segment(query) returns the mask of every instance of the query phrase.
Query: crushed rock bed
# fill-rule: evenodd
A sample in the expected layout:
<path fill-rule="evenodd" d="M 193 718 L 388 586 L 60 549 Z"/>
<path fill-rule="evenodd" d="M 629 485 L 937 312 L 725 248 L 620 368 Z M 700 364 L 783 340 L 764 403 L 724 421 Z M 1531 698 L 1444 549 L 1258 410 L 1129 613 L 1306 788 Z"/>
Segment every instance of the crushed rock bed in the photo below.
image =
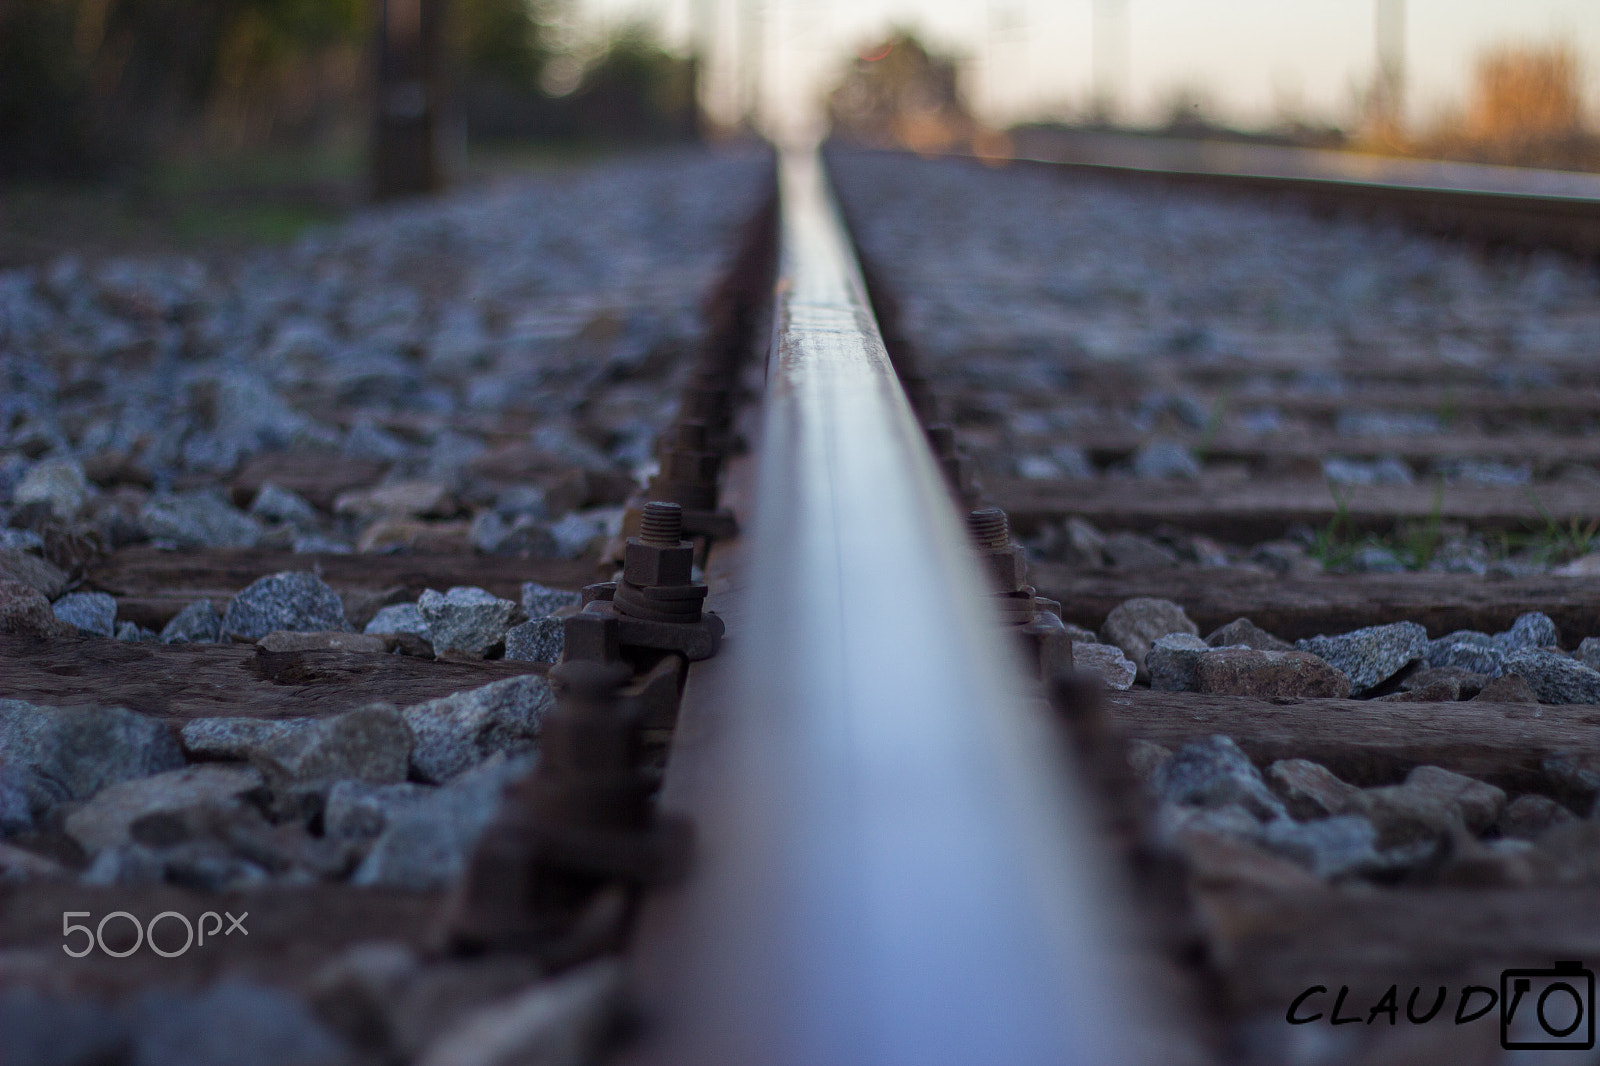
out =
<path fill-rule="evenodd" d="M 1376 222 L 1322 218 L 1291 207 L 1017 167 L 997 170 L 962 161 L 840 151 L 830 161 L 865 261 L 890 288 L 898 329 L 984 481 L 1059 484 L 1064 498 L 1086 483 L 1227 484 L 1296 470 L 1312 486 L 1410 488 L 1424 501 L 1438 484 L 1548 495 L 1600 486 L 1600 463 L 1587 448 L 1600 397 L 1556 432 L 1539 403 L 1564 401 L 1563 386 L 1594 392 L 1588 372 L 1600 323 L 1600 282 L 1581 264 L 1558 255 L 1494 256 Z M 1329 551 L 1307 527 L 1277 541 L 1223 544 L 1187 531 L 1074 528 L 1070 521 L 1031 531 L 1026 544 L 1037 558 L 1112 570 L 1235 565 L 1280 573 L 1433 571 L 1466 575 L 1600 574 L 1600 554 L 1570 545 L 1507 546 L 1469 526 L 1447 522 L 1425 547 L 1352 538 Z M 1527 395 L 1528 410 L 1514 418 L 1497 407 Z M 1479 397 L 1478 406 L 1454 409 L 1451 397 L 1465 391 Z M 1390 397 L 1402 384 L 1419 397 L 1409 406 Z M 1479 449 L 1456 453 L 1448 442 L 1463 440 Z M 1571 444 L 1577 457 L 1549 460 Z M 1529 530 L 1542 527 L 1530 506 Z"/>

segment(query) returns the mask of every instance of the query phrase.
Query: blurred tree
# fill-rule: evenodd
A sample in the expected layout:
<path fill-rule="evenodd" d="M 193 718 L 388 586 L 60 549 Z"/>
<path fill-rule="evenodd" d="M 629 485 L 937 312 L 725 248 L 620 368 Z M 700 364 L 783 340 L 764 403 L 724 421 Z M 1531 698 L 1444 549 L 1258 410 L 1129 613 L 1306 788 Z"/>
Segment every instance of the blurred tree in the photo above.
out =
<path fill-rule="evenodd" d="M 464 77 L 492 79 L 511 87 L 528 88 L 536 84 L 551 53 L 544 28 L 550 4 L 524 0 L 455 0 L 455 50 Z"/>
<path fill-rule="evenodd" d="M 1468 121 L 1471 133 L 1487 140 L 1504 142 L 1571 136 L 1580 131 L 1584 123 L 1580 61 L 1570 42 L 1558 41 L 1543 46 L 1505 45 L 1486 52 L 1476 64 Z"/>
<path fill-rule="evenodd" d="M 579 127 L 602 139 L 669 140 L 695 137 L 698 125 L 692 61 L 665 51 L 654 27 L 641 21 L 626 25 L 611 35 L 599 56 L 587 66 L 571 99 Z"/>
<path fill-rule="evenodd" d="M 956 61 L 951 57 L 933 55 L 909 31 L 898 31 L 887 40 L 860 50 L 847 66 L 837 86 L 828 94 L 827 113 L 834 134 L 867 143 L 904 146 L 917 150 L 936 151 L 970 139 L 977 129 L 960 90 Z"/>

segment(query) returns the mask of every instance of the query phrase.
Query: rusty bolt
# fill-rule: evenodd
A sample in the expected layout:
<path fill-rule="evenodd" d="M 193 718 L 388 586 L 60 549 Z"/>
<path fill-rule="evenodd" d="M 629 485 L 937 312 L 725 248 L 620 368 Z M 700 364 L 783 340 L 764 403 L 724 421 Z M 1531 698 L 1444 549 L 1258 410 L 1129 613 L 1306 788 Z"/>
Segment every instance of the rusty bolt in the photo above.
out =
<path fill-rule="evenodd" d="M 1021 548 L 1011 543 L 1007 517 L 1002 509 L 990 507 L 971 511 L 968 516 L 968 528 L 977 549 L 982 566 L 999 592 L 1006 594 L 1018 592 L 1026 586 L 1026 563 Z"/>
<path fill-rule="evenodd" d="M 640 537 L 627 539 L 624 551 L 624 581 L 639 587 L 686 585 L 692 583 L 693 545 L 682 540 L 682 507 L 675 503 L 653 501 L 646 504 L 642 516 Z"/>
<path fill-rule="evenodd" d="M 713 452 L 680 450 L 675 448 L 669 451 L 661 458 L 661 477 L 665 480 L 675 482 L 686 482 L 698 485 L 714 485 L 720 468 L 720 456 Z"/>

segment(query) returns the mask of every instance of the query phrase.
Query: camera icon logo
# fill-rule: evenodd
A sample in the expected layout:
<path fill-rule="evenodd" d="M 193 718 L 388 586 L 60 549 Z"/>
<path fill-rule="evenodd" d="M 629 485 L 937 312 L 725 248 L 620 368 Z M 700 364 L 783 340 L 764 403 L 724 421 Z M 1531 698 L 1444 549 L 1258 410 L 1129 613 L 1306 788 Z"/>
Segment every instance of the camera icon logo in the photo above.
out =
<path fill-rule="evenodd" d="M 1501 1044 L 1504 1049 L 1557 1050 L 1586 1050 L 1595 1047 L 1594 973 L 1577 961 L 1560 961 L 1545 969 L 1509 969 L 1502 972 L 1500 980 Z"/>

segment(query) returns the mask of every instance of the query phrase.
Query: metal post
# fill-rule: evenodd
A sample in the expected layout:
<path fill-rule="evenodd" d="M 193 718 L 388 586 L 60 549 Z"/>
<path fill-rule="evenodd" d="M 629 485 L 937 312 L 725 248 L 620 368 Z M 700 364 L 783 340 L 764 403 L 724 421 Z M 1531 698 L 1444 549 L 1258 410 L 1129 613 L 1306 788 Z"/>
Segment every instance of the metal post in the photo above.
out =
<path fill-rule="evenodd" d="M 371 181 L 374 198 L 381 200 L 436 192 L 446 183 L 441 151 L 446 55 L 446 0 L 377 0 L 375 7 L 374 46 L 374 119 L 371 150 Z"/>

